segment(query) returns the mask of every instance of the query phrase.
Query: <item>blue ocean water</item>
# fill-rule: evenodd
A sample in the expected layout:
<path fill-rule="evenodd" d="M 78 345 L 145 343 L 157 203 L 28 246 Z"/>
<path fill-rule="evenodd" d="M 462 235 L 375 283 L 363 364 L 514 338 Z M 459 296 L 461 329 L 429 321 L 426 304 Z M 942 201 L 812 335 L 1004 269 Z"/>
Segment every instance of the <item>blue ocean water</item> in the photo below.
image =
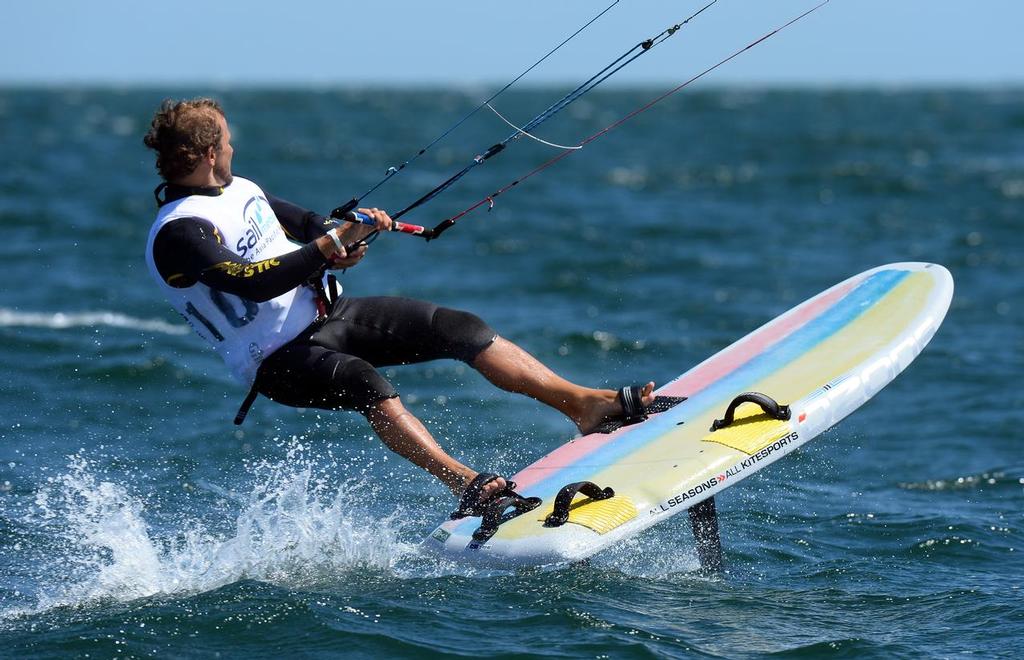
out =
<path fill-rule="evenodd" d="M 0 654 L 21 657 L 356 657 L 448 655 L 607 657 L 873 657 L 983 655 L 1017 656 L 1024 637 L 1024 398 L 1018 385 L 1024 372 L 1024 91 L 1017 89 L 908 91 L 707 89 L 675 96 L 472 214 L 436 242 L 386 235 L 342 281 L 350 295 L 405 294 L 472 311 L 573 381 L 610 387 L 649 378 L 663 383 L 808 297 L 857 272 L 892 261 L 933 261 L 949 267 L 958 286 L 946 323 L 914 365 L 862 409 L 810 445 L 718 496 L 727 572 L 702 577 L 684 516 L 663 524 L 583 564 L 552 572 L 484 574 L 425 555 L 417 543 L 453 506 L 444 488 L 383 448 L 357 414 L 290 410 L 260 399 L 241 430 L 230 423 L 244 391 L 162 300 L 146 272 L 143 249 L 158 179 L 140 138 L 161 98 L 213 93 L 224 102 L 234 131 L 235 170 L 285 198 L 325 212 L 370 186 L 484 98 L 487 90 L 169 90 L 0 88 L 0 250 L 5 284 L 0 291 Z M 459 362 L 388 369 L 407 404 L 453 453 L 472 466 L 511 473 L 573 436 L 572 424 L 530 400 L 500 392 Z M 509 132 L 495 117 L 479 115 L 366 201 L 393 210 L 415 199 Z M 556 153 L 523 138 L 408 220 L 429 225 L 460 211 Z M 660 93 L 634 90 L 590 94 L 538 131 L 545 140 L 572 144 Z M 511 119 L 529 118 L 565 91 L 538 88 L 503 95 L 500 109 Z"/>

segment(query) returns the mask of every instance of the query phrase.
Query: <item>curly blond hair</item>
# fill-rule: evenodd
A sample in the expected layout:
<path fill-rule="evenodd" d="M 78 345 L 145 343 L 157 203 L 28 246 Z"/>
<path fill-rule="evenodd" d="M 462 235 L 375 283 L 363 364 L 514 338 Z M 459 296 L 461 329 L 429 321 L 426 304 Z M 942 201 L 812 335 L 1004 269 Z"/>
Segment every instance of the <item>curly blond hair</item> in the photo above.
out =
<path fill-rule="evenodd" d="M 157 152 L 156 168 L 163 179 L 170 182 L 186 176 L 193 172 L 201 159 L 205 157 L 211 147 L 219 153 L 222 130 L 216 119 L 218 115 L 225 117 L 222 107 L 216 100 L 209 98 L 196 98 L 191 100 L 176 101 L 171 99 L 165 99 L 154 116 L 149 130 L 144 137 L 145 145 Z"/>

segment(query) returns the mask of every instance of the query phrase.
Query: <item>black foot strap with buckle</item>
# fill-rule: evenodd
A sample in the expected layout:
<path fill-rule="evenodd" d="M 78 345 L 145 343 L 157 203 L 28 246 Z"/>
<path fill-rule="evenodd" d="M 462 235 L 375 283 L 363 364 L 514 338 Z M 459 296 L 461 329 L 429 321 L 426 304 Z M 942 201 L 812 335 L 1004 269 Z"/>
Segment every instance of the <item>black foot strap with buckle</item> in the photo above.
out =
<path fill-rule="evenodd" d="M 500 477 L 493 473 L 479 473 L 466 488 L 460 500 L 458 509 L 450 514 L 452 520 L 470 516 L 480 516 L 482 520 L 481 525 L 472 535 L 474 543 L 478 546 L 483 544 L 495 534 L 501 524 L 540 506 L 542 499 L 535 497 L 524 497 L 514 491 L 516 483 L 506 478 L 506 487 L 484 498 L 482 488 Z"/>
<path fill-rule="evenodd" d="M 764 394 L 756 392 L 747 392 L 736 396 L 729 405 L 723 418 L 715 420 L 710 429 L 713 432 L 731 425 L 735 420 L 736 409 L 743 403 L 754 403 L 760 406 L 765 413 L 774 420 L 786 421 L 790 419 L 791 413 L 789 406 L 780 404 L 770 397 Z"/>
<path fill-rule="evenodd" d="M 482 521 L 480 526 L 472 535 L 474 543 L 478 546 L 486 542 L 497 532 L 500 525 L 540 506 L 542 502 L 541 498 L 535 497 L 524 497 L 507 488 L 496 498 L 489 500 L 482 515 Z"/>
<path fill-rule="evenodd" d="M 609 434 L 622 427 L 645 421 L 649 415 L 664 412 L 686 400 L 686 397 L 663 396 L 657 396 L 651 405 L 644 407 L 642 399 L 643 387 L 639 385 L 622 387 L 618 393 L 618 398 L 623 409 L 623 415 L 605 421 L 595 428 L 591 433 Z"/>
<path fill-rule="evenodd" d="M 506 490 L 512 490 L 516 484 L 507 480 L 505 488 L 495 493 L 488 499 L 482 500 L 483 488 L 487 485 L 501 477 L 496 474 L 483 472 L 478 474 L 467 486 L 462 495 L 457 510 L 450 514 L 450 519 L 454 520 L 469 516 L 482 516 L 486 510 L 486 503 L 500 495 Z"/>
<path fill-rule="evenodd" d="M 611 487 L 601 488 L 592 482 L 586 481 L 581 481 L 568 484 L 559 491 L 555 499 L 552 513 L 547 516 L 544 523 L 544 527 L 559 527 L 567 522 L 572 501 L 577 493 L 582 493 L 592 500 L 604 500 L 612 497 L 616 494 Z"/>

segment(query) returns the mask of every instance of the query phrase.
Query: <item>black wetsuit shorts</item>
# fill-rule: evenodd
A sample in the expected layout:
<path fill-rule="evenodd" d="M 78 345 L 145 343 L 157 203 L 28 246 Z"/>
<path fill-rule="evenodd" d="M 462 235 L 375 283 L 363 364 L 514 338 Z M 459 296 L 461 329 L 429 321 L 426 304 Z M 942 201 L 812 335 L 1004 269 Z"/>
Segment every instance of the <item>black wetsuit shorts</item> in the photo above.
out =
<path fill-rule="evenodd" d="M 376 368 L 448 358 L 470 363 L 496 339 L 496 333 L 474 314 L 437 306 L 433 303 L 400 297 L 341 297 L 333 307 L 326 321 L 320 326 L 315 325 L 267 357 L 260 366 L 255 384 L 257 391 L 275 401 L 288 406 L 327 409 L 345 409 L 365 411 L 382 400 L 398 396 L 394 388 Z"/>

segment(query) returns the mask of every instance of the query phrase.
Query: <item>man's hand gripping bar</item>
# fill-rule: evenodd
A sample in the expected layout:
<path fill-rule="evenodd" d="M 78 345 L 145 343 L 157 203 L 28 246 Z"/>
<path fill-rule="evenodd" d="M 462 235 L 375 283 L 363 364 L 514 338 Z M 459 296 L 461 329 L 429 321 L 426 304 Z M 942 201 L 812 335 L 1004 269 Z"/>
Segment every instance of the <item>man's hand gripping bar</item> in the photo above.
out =
<path fill-rule="evenodd" d="M 422 226 L 393 221 L 391 231 L 417 235 L 428 233 L 428 229 Z M 367 215 L 354 211 L 348 211 L 341 219 L 345 221 L 359 223 L 374 226 L 375 222 Z"/>
<path fill-rule="evenodd" d="M 374 226 L 375 222 L 368 216 L 362 213 L 350 210 L 346 210 L 342 207 L 331 212 L 332 218 L 349 222 Z M 420 236 L 427 238 L 431 237 L 432 231 L 422 226 L 394 221 L 392 224 L 391 231 Z"/>

